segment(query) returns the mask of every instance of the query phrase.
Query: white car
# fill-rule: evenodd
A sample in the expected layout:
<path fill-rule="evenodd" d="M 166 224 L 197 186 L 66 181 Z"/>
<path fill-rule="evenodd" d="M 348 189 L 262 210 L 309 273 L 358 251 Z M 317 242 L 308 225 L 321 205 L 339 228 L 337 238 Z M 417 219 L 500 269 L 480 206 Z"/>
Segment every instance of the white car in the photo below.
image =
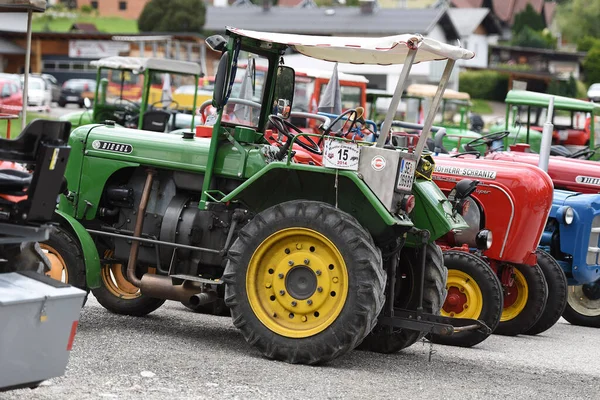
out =
<path fill-rule="evenodd" d="M 52 100 L 52 93 L 51 88 L 41 77 L 29 76 L 28 87 L 27 102 L 28 106 L 50 107 Z M 23 85 L 23 77 L 21 81 Z"/>
<path fill-rule="evenodd" d="M 596 102 L 600 101 L 600 83 L 593 83 L 589 88 L 587 94 L 588 99 L 592 101 Z"/>

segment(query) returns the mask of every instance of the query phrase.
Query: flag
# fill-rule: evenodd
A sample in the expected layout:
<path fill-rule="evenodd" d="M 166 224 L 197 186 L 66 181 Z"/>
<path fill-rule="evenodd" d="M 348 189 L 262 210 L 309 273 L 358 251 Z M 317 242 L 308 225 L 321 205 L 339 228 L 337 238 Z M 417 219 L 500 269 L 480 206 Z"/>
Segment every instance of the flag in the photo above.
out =
<path fill-rule="evenodd" d="M 341 88 L 338 75 L 338 63 L 336 62 L 334 66 L 333 72 L 331 77 L 325 89 L 321 95 L 320 101 L 318 107 L 319 112 L 329 113 L 337 115 L 342 114 Z"/>

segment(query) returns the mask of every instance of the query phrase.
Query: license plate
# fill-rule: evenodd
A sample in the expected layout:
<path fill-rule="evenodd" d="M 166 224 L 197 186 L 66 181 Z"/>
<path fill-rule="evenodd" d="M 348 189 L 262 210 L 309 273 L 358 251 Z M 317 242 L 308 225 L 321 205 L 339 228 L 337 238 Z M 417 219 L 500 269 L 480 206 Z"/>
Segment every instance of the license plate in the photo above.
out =
<path fill-rule="evenodd" d="M 351 142 L 347 142 L 331 139 L 327 139 L 324 144 L 323 163 L 324 167 L 339 169 L 358 171 L 359 156 L 360 154 L 358 144 Z"/>
<path fill-rule="evenodd" d="M 67 101 L 78 101 L 78 97 L 76 96 L 67 96 Z"/>
<path fill-rule="evenodd" d="M 559 130 L 558 132 L 559 140 L 563 141 L 567 140 L 569 136 L 569 132 L 566 130 Z"/>
<path fill-rule="evenodd" d="M 397 185 L 397 190 L 402 191 L 410 191 L 413 185 L 414 177 L 416 166 L 416 161 L 412 160 L 404 159 L 400 159 L 400 168 L 398 180 Z"/>

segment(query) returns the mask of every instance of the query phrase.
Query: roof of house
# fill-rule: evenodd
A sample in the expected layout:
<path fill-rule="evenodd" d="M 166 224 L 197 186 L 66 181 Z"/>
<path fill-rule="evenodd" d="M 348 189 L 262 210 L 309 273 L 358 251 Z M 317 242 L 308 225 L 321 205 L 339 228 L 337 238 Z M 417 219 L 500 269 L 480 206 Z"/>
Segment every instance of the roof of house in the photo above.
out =
<path fill-rule="evenodd" d="M 75 23 L 71 26 L 70 31 L 94 32 L 99 32 L 95 24 L 91 23 Z"/>
<path fill-rule="evenodd" d="M 500 26 L 496 24 L 496 20 L 491 17 L 489 9 L 485 8 L 454 8 L 447 11 L 453 23 L 456 27 L 460 36 L 465 37 L 471 35 L 477 28 L 479 26 L 486 21 L 486 29 L 488 34 L 500 33 Z"/>
<path fill-rule="evenodd" d="M 510 24 L 514 22 L 515 15 L 523 11 L 529 3 L 537 13 L 544 15 L 546 24 L 549 25 L 552 21 L 556 7 L 556 3 L 548 3 L 543 0 L 465 0 L 452 0 L 451 2 L 454 7 L 461 8 L 478 8 L 484 6 L 490 6 L 495 16 L 505 23 Z"/>
<path fill-rule="evenodd" d="M 25 54 L 25 49 L 24 49 L 10 41 L 6 39 L 2 38 L 0 38 L 0 54 L 8 55 L 17 54 Z"/>
<path fill-rule="evenodd" d="M 379 9 L 370 14 L 362 14 L 359 7 L 313 8 L 278 7 L 274 6 L 268 11 L 264 11 L 262 7 L 221 7 L 207 6 L 205 30 L 223 32 L 226 26 L 234 26 L 238 28 L 273 32 L 324 35 L 356 35 L 375 36 L 396 35 L 402 33 L 416 33 L 424 35 L 430 33 L 437 24 L 441 25 L 448 41 L 456 40 L 459 36 L 445 9 L 430 8 L 418 9 Z"/>

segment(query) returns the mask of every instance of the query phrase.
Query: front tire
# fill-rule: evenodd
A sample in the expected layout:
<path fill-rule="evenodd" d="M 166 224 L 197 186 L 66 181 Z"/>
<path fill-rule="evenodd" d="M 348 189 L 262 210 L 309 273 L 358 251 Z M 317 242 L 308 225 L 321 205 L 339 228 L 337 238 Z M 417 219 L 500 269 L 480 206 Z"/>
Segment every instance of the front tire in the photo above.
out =
<path fill-rule="evenodd" d="M 503 302 L 502 287 L 501 283 L 488 264 L 475 255 L 461 251 L 445 251 L 444 256 L 444 263 L 448 270 L 448 282 L 446 286 L 448 293 L 440 314 L 450 317 L 475 319 L 484 322 L 493 332 L 500 322 Z M 432 342 L 440 344 L 464 347 L 471 347 L 485 340 L 490 335 L 478 330 L 458 333 L 448 336 L 435 335 L 431 334 L 429 338 Z"/>
<path fill-rule="evenodd" d="M 525 265 L 515 265 L 513 272 L 513 283 L 510 287 L 503 284 L 504 294 L 504 307 L 500 323 L 494 333 L 502 335 L 513 336 L 524 333 L 531 328 L 540 318 L 544 310 L 548 296 L 548 287 L 541 268 L 537 265 L 533 266 Z M 500 273 L 508 266 L 500 267 Z"/>
<path fill-rule="evenodd" d="M 563 313 L 563 317 L 571 324 L 581 326 L 600 328 L 600 281 L 596 281 L 595 283 L 591 284 L 576 286 L 568 286 L 568 298 L 567 305 Z"/>
<path fill-rule="evenodd" d="M 538 264 L 542 271 L 548 286 L 548 298 L 542 314 L 538 321 L 524 333 L 528 335 L 536 335 L 545 331 L 552 327 L 560 318 L 564 311 L 567 304 L 567 280 L 563 270 L 553 257 L 543 250 L 537 250 L 537 254 Z"/>
<path fill-rule="evenodd" d="M 225 286 L 225 303 L 230 307 L 234 325 L 241 330 L 246 340 L 267 357 L 292 363 L 316 364 L 329 361 L 353 349 L 373 329 L 384 302 L 385 275 L 383 270 L 380 250 L 372 245 L 370 234 L 351 216 L 325 203 L 301 200 L 282 203 L 257 214 L 240 232 L 229 252 L 229 260 L 224 274 Z"/>
<path fill-rule="evenodd" d="M 403 248 L 398 260 L 391 259 L 386 262 L 398 262 L 396 273 L 397 278 L 396 282 L 395 307 L 412 310 L 416 310 L 419 301 L 417 284 L 420 274 L 421 259 L 417 248 Z M 432 243 L 426 246 L 426 266 L 423 299 L 424 312 L 438 315 L 446 297 L 446 290 L 447 270 L 444 265 L 442 252 L 438 245 Z M 382 353 L 394 353 L 410 346 L 423 337 L 425 333 L 420 331 L 377 325 L 360 346 L 359 349 Z"/>
<path fill-rule="evenodd" d="M 98 301 L 103 307 L 112 312 L 118 314 L 134 316 L 144 316 L 158 309 L 166 301 L 163 299 L 154 298 L 141 294 L 140 290 L 129 282 L 126 278 L 126 265 L 122 264 L 105 264 L 101 266 L 101 287 L 91 290 Z"/>

